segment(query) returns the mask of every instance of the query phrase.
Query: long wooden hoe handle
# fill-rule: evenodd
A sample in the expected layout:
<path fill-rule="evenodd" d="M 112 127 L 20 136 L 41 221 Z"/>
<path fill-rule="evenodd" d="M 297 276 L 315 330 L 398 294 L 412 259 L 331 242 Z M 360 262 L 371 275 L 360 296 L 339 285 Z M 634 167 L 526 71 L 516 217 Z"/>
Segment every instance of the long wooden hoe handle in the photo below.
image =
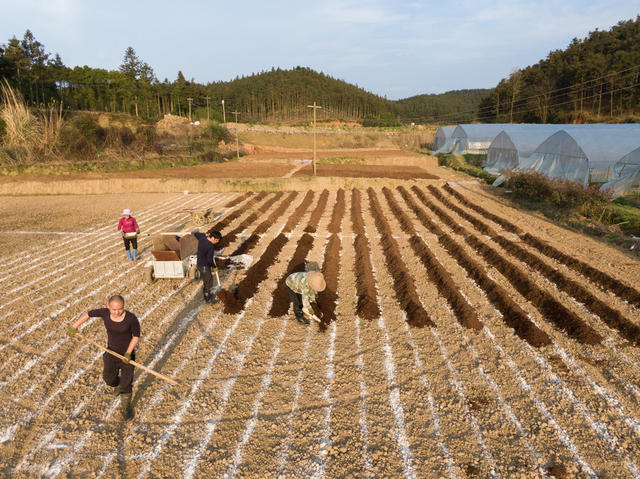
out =
<path fill-rule="evenodd" d="M 132 360 L 128 361 L 133 365 L 149 373 L 170 383 L 174 385 L 180 385 L 177 381 L 153 370 L 143 365 Z M 74 335 L 86 341 L 104 351 L 122 360 L 127 360 L 124 356 L 117 353 L 106 348 L 100 344 L 89 338 L 83 335 L 79 332 L 76 332 Z"/>

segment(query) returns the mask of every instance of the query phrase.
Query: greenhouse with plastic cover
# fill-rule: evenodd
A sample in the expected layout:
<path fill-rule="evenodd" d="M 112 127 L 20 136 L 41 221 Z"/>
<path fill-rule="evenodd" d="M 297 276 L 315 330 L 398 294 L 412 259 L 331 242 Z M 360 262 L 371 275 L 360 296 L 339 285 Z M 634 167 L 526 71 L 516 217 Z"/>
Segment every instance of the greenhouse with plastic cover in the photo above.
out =
<path fill-rule="evenodd" d="M 438 129 L 434 137 L 433 144 L 433 150 L 437 150 L 443 147 L 451 136 L 452 132 L 455 130 L 456 126 L 443 126 Z"/>
<path fill-rule="evenodd" d="M 616 177 L 615 166 L 620 160 L 640 146 L 640 124 L 600 124 L 596 125 L 570 125 L 552 135 L 539 145 L 533 153 L 525 160 L 520 163 L 518 170 L 534 170 L 553 178 L 562 178 L 580 183 L 585 186 L 590 183 L 604 183 Z"/>
<path fill-rule="evenodd" d="M 491 143 L 494 139 L 508 124 L 460 124 L 454 129 L 445 145 L 436 151 L 435 153 L 471 154 L 486 154 Z"/>

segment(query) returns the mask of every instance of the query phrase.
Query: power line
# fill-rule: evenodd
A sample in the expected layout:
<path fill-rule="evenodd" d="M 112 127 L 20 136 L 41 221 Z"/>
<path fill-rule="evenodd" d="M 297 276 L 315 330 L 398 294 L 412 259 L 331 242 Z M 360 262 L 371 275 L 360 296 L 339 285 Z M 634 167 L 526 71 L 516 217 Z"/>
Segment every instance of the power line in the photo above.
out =
<path fill-rule="evenodd" d="M 546 91 L 538 94 L 523 98 L 518 99 L 516 103 L 521 103 L 533 99 L 546 96 L 551 93 L 567 90 L 570 90 L 576 87 L 614 76 L 634 70 L 640 69 L 640 65 L 635 65 L 635 66 L 588 80 L 563 87 Z M 408 119 L 424 119 L 437 121 L 453 117 L 453 118 L 468 114 L 477 114 L 486 111 L 495 111 L 493 106 L 483 108 L 450 113 L 441 115 L 423 116 L 418 116 L 408 117 Z M 603 82 L 590 86 L 593 88 L 604 85 L 609 82 Z M 556 95 L 551 98 L 556 98 L 564 95 Z"/>

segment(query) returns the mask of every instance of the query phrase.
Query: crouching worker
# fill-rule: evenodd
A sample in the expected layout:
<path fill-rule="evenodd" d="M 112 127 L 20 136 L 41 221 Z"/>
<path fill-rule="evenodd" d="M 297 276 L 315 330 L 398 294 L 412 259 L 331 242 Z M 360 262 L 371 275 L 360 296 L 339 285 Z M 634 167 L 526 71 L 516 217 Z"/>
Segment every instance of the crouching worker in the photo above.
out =
<path fill-rule="evenodd" d="M 124 298 L 118 294 L 109 298 L 106 308 L 96 309 L 83 313 L 68 330 L 69 336 L 73 336 L 78 332 L 78 328 L 90 318 L 99 317 L 103 320 L 107 333 L 107 348 L 127 358 L 122 360 L 106 352 L 103 355 L 103 378 L 106 384 L 114 389 L 114 393 L 120 396 L 120 406 L 122 414 L 125 420 L 130 420 L 135 415 L 131 406 L 134 366 L 129 362 L 135 359 L 135 348 L 138 343 L 140 334 L 140 325 L 136 315 L 124 309 Z"/>
<path fill-rule="evenodd" d="M 313 313 L 311 303 L 316 301 L 317 293 L 325 290 L 326 284 L 323 274 L 317 271 L 311 271 L 307 272 L 302 272 L 294 273 L 288 276 L 285 282 L 288 293 L 292 301 L 294 313 L 297 321 L 303 324 L 309 324 L 309 318 L 320 323 L 320 319 Z"/>
<path fill-rule="evenodd" d="M 206 234 L 199 232 L 192 232 L 198 241 L 197 254 L 197 267 L 203 282 L 203 298 L 206 303 L 214 303 L 216 299 L 210 294 L 213 284 L 213 275 L 217 270 L 214 256 L 215 254 L 214 245 L 218 243 L 222 238 L 221 232 L 210 230 Z"/>

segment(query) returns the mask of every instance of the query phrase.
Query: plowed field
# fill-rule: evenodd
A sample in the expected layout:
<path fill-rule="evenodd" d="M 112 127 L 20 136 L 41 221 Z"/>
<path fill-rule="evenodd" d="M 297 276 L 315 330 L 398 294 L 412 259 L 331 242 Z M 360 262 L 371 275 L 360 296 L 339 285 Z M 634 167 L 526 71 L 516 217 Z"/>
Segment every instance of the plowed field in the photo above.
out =
<path fill-rule="evenodd" d="M 151 242 L 140 239 L 141 261 L 127 262 L 107 206 L 97 209 L 89 221 L 59 218 L 78 234 L 41 236 L 30 224 L 26 233 L 3 221 L 0 281 L 0 475 L 4 477 L 202 478 L 223 477 L 376 477 L 438 478 L 443 477 L 640 477 L 640 266 L 617 251 L 490 200 L 481 191 L 460 184 L 381 189 L 245 194 L 150 195 L 134 213 L 144 233 L 176 230 L 189 220 L 184 208 L 211 207 L 226 214 L 218 221 L 226 254 L 252 254 L 255 262 L 244 272 L 220 271 L 225 288 L 217 305 L 202 305 L 200 284 L 186 280 L 160 280 L 149 286 L 141 280 Z M 101 381 L 101 351 L 65 334 L 67 326 L 85 310 L 103 306 L 106 296 L 117 292 L 126 296 L 126 307 L 138 315 L 143 329 L 136 360 L 181 382 L 176 387 L 138 370 L 134 386 L 135 418 L 127 424 L 121 419 L 117 399 Z M 304 326 L 292 320 L 283 279 L 314 260 L 325 274 L 328 287 L 317 302 L 322 323 Z M 93 319 L 82 333 L 105 343 L 103 324 Z M 78 210 L 86 199 L 77 197 Z M 119 199 L 111 209 L 124 207 Z"/>

